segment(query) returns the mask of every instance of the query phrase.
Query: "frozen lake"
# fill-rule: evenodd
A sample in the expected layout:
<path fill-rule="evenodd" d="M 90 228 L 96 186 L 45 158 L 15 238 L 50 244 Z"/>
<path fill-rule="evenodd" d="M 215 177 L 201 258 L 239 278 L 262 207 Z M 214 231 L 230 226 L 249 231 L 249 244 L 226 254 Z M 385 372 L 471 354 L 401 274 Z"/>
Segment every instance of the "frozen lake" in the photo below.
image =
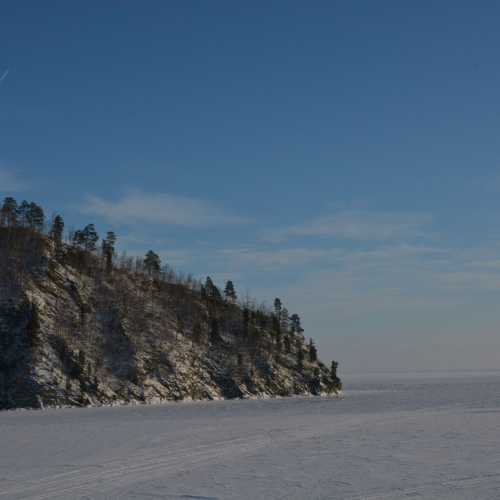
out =
<path fill-rule="evenodd" d="M 314 398 L 259 401 L 237 401 L 170 404 L 163 406 L 0 412 L 0 499 L 205 499 L 439 499 L 500 499 L 500 373 L 466 373 L 462 374 L 402 374 L 345 376 L 346 394 L 343 400 Z"/>

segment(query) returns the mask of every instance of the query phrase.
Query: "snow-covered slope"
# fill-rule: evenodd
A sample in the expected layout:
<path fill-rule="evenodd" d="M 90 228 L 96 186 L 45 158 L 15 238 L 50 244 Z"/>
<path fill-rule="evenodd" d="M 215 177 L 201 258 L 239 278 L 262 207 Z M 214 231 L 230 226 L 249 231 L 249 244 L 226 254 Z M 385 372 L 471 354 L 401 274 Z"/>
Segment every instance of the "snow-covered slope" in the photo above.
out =
<path fill-rule="evenodd" d="M 500 376 L 433 380 L 373 381 L 348 385 L 344 398 L 292 398 L 273 400 L 198 402 L 147 406 L 1 412 L 0 417 L 0 499 L 150 499 L 304 499 L 402 500 L 406 498 L 464 500 L 494 500 L 500 496 L 500 399 L 499 392 Z"/>
<path fill-rule="evenodd" d="M 146 276 L 142 273 L 115 267 L 112 272 L 106 271 L 97 255 L 67 246 L 57 252 L 48 237 L 20 228 L 0 229 L 0 408 L 74 405 L 121 404 L 131 402 L 153 403 L 168 400 L 285 396 L 295 394 L 333 394 L 340 388 L 340 381 L 322 364 L 312 358 L 302 334 L 273 329 L 272 315 L 256 309 L 244 310 L 234 303 L 201 293 L 199 289 Z"/>

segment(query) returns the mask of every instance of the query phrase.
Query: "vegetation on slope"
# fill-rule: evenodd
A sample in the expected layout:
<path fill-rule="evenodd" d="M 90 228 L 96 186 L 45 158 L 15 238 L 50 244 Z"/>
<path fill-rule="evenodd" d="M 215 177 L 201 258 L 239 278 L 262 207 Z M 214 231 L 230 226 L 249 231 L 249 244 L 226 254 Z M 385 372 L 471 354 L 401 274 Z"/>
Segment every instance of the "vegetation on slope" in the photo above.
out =
<path fill-rule="evenodd" d="M 278 297 L 271 310 L 250 300 L 239 300 L 233 283 L 228 280 L 222 292 L 209 277 L 202 283 L 189 276 L 179 276 L 151 250 L 142 258 L 116 255 L 116 235 L 109 231 L 101 241 L 93 225 L 71 232 L 64 239 L 64 221 L 58 214 L 46 225 L 43 209 L 35 203 L 17 203 L 13 198 L 6 198 L 0 211 L 0 407 L 106 403 L 174 399 L 334 393 L 341 388 L 335 360 L 329 369 L 320 362 L 313 339 L 306 343 L 300 317 L 296 314 L 290 315 Z"/>

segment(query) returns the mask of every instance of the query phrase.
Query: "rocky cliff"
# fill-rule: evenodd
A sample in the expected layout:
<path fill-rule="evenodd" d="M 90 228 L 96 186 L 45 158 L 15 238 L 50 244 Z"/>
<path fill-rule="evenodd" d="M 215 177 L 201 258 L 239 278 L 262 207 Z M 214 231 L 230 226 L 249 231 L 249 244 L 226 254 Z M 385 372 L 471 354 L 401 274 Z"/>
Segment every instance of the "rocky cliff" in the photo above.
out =
<path fill-rule="evenodd" d="M 199 286 L 173 282 L 115 265 L 110 270 L 99 255 L 66 245 L 58 247 L 45 235 L 23 228 L 0 228 L 0 408 L 111 404 L 121 404 L 133 402 L 151 403 L 169 400 L 285 396 L 297 394 L 334 394 L 340 389 L 340 380 L 318 361 L 305 343 L 302 333 L 281 326 L 271 312 L 225 300 Z"/>

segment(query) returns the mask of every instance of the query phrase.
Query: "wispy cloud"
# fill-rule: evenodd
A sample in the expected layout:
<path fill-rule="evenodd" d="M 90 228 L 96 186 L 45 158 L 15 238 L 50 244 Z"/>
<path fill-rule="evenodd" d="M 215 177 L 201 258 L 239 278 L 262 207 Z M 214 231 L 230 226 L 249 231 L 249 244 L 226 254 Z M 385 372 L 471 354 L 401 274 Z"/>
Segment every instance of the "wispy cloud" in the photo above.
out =
<path fill-rule="evenodd" d="M 197 199 L 165 193 L 159 193 L 155 194 L 136 191 L 127 194 L 115 201 L 102 199 L 96 196 L 88 196 L 80 210 L 85 214 L 99 216 L 115 224 L 124 225 L 140 223 L 172 225 L 190 227 L 197 227 L 249 223 L 247 219 L 228 213 L 221 208 L 209 202 Z"/>
<path fill-rule="evenodd" d="M 436 312 L 442 315 L 451 314 L 449 321 L 456 325 L 455 315 L 461 314 L 462 310 L 474 311 L 478 303 L 482 307 L 496 300 L 500 291 L 500 267 L 484 249 L 479 248 L 474 251 L 464 251 L 459 249 L 404 245 L 392 245 L 368 250 L 330 249 L 330 258 L 323 258 L 320 266 L 309 266 L 297 271 L 294 282 L 276 283 L 266 291 L 261 289 L 261 293 L 280 296 L 295 308 L 303 310 L 306 318 L 314 323 L 320 318 L 326 330 L 331 315 L 335 314 L 338 324 L 349 330 L 352 321 L 369 321 L 376 318 L 390 329 L 400 328 L 401 333 L 412 326 L 411 322 L 427 327 L 427 315 Z"/>
<path fill-rule="evenodd" d="M 400 238 L 416 237 L 424 235 L 424 228 L 432 222 L 432 217 L 427 214 L 398 213 L 348 210 L 350 211 L 341 211 L 323 216 L 302 224 L 297 225 L 272 233 L 267 233 L 267 239 L 279 241 L 293 237 L 315 236 L 322 237 L 330 237 L 348 240 L 388 240 Z"/>
<path fill-rule="evenodd" d="M 272 270 L 293 266 L 302 266 L 311 262 L 332 258 L 337 254 L 337 250 L 331 250 L 308 248 L 291 248 L 266 250 L 248 247 L 220 250 L 218 257 L 224 263 L 230 262 L 234 268 L 251 266 L 253 269 L 261 271 Z"/>
<path fill-rule="evenodd" d="M 0 165 L 0 192 L 6 193 L 7 192 L 16 192 L 24 190 L 28 187 L 27 183 L 14 171 L 6 168 Z"/>
<path fill-rule="evenodd" d="M 2 75 L 0 77 L 0 86 L 2 83 L 7 77 L 9 73 L 10 72 L 8 68 L 2 73 Z"/>

